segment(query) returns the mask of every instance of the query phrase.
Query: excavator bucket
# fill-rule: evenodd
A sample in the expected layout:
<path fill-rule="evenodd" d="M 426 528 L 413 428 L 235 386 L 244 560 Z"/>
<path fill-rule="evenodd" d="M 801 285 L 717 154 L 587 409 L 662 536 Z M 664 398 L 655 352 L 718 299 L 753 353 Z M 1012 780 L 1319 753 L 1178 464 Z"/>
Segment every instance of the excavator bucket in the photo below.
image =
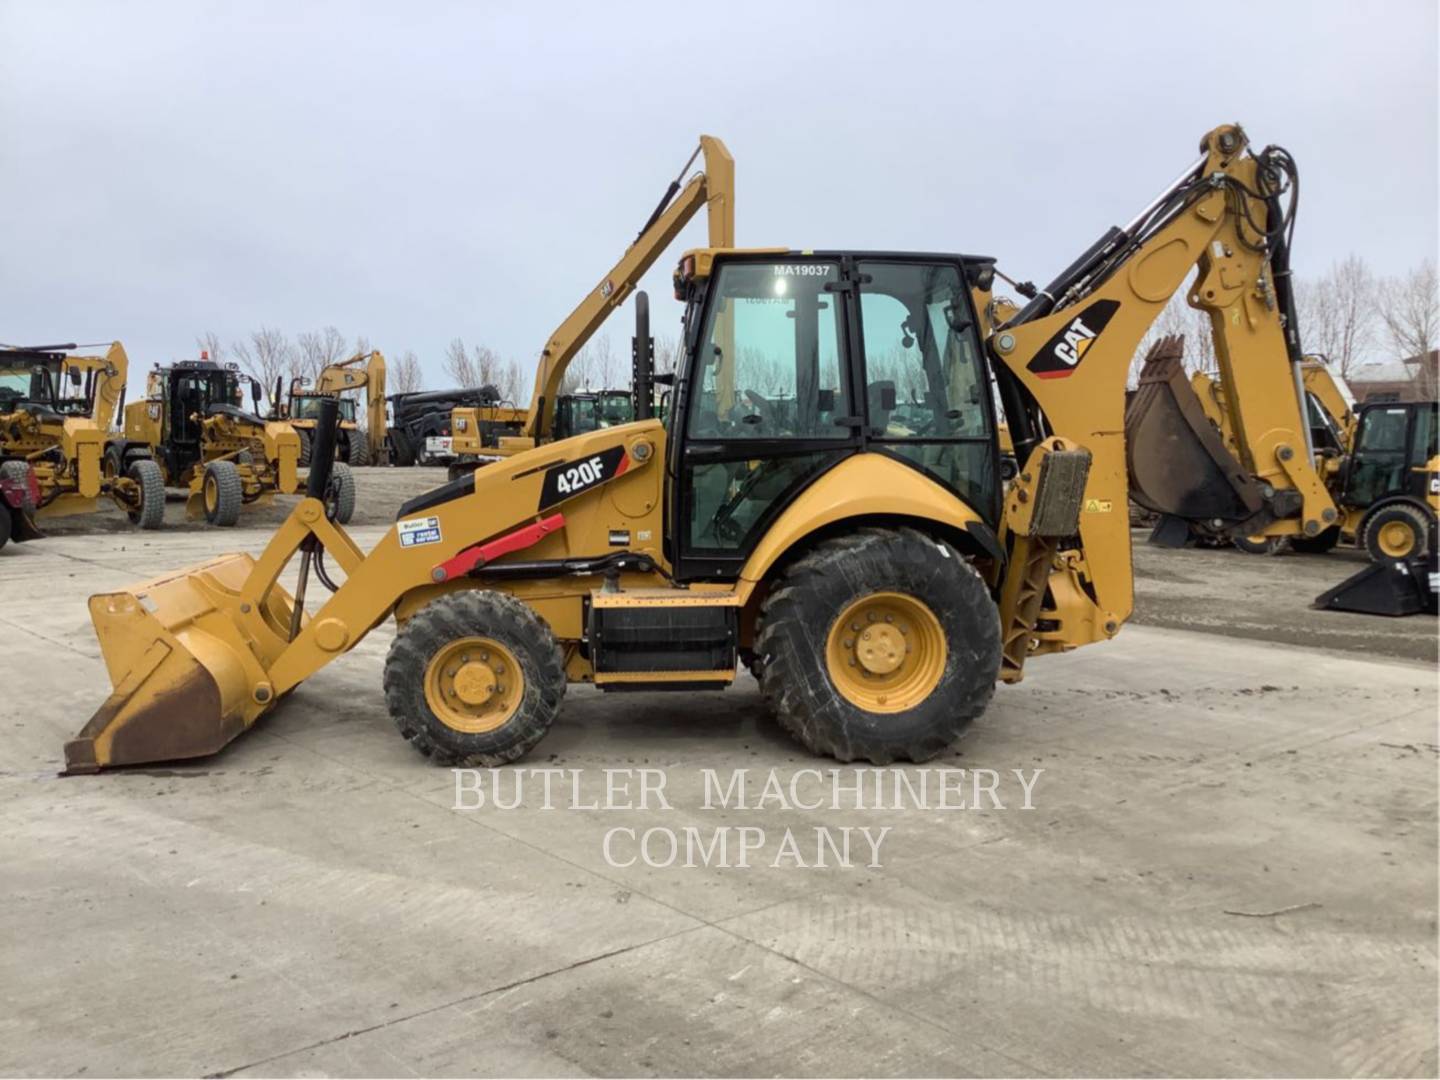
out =
<path fill-rule="evenodd" d="M 245 634 L 246 619 L 258 617 L 274 629 L 289 627 L 293 599 L 277 584 L 256 613 L 238 595 L 255 563 L 249 555 L 234 554 L 116 592 L 94 595 L 90 600 L 91 616 L 114 689 L 76 738 L 65 743 L 66 773 L 86 773 L 112 766 L 183 759 L 213 754 L 245 730 L 273 701 L 264 684 L 264 666 L 274 658 L 260 655 L 261 637 Z"/>
<path fill-rule="evenodd" d="M 1127 465 L 1132 499 L 1139 505 L 1154 512 L 1194 521 L 1219 519 L 1228 523 L 1245 520 L 1263 508 L 1263 498 L 1257 485 L 1225 445 L 1220 433 L 1208 418 L 1183 369 L 1183 334 L 1160 338 L 1148 352 L 1141 370 L 1138 387 L 1127 403 L 1125 422 Z"/>

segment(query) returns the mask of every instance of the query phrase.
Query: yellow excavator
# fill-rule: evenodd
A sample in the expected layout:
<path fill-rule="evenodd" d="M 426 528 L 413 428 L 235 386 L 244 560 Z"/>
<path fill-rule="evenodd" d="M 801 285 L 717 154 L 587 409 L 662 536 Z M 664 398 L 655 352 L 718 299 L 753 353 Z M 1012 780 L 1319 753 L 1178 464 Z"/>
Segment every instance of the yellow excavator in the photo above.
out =
<path fill-rule="evenodd" d="M 731 179 L 708 174 L 720 155 L 692 183 L 691 205 L 709 205 L 712 243 L 681 256 L 673 280 L 682 311 L 682 347 L 669 414 L 544 444 L 571 343 L 615 304 L 628 276 L 604 279 L 568 337 L 553 338 L 540 365 L 525 450 L 404 504 L 394 525 L 367 555 L 329 516 L 322 494 L 335 435 L 335 402 L 323 401 L 307 494 L 257 558 L 238 553 L 90 599 L 90 610 L 114 689 L 65 751 L 68 772 L 214 753 L 278 705 L 292 688 L 393 617 L 398 628 L 382 676 L 388 709 L 400 734 L 434 762 L 495 765 L 519 759 L 545 736 L 571 681 L 610 690 L 723 689 L 747 662 L 780 723 L 808 749 L 847 761 L 925 760 L 946 749 L 988 704 L 997 682 L 1018 682 L 1029 659 L 1111 639 L 1133 607 L 1124 417 L 1126 376 L 1140 338 L 1194 268 L 1193 302 L 1209 313 L 1228 394 L 1269 433 L 1260 464 L 1275 492 L 1247 513 L 1313 536 L 1334 522 L 1335 511 L 1306 454 L 1305 421 L 1293 390 L 1300 357 L 1288 272 L 1296 167 L 1282 148 L 1252 149 L 1240 126 L 1226 124 L 1204 135 L 1198 157 L 1126 226 L 1111 228 L 1020 309 L 994 298 L 995 260 L 974 255 L 733 246 L 733 205 L 710 197 Z M 993 377 L 1020 468 L 1013 482 L 1002 486 Z M 924 389 L 897 422 L 898 386 Z M 311 576 L 335 591 L 307 612 Z M 296 594 L 279 581 L 298 554 Z"/>
<path fill-rule="evenodd" d="M 335 449 L 338 459 L 352 466 L 367 466 L 384 450 L 387 434 L 386 401 L 386 367 L 383 355 L 377 351 L 360 353 L 325 367 L 310 388 L 303 377 L 292 379 L 284 416 L 300 438 L 299 465 L 310 465 L 313 434 L 321 400 L 328 396 L 339 397 L 339 426 Z M 366 430 L 358 427 L 355 396 L 345 396 L 349 391 L 362 391 L 366 394 Z M 277 411 L 280 404 L 278 386 L 275 397 Z"/>

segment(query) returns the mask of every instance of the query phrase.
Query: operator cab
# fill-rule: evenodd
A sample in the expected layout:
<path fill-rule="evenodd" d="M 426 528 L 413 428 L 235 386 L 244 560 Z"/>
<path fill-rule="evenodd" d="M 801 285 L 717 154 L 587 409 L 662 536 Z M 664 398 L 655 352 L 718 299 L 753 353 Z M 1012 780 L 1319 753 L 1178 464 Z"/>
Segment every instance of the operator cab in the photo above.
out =
<path fill-rule="evenodd" d="M 1437 402 L 1375 403 L 1362 406 L 1359 410 L 1354 449 L 1346 465 L 1342 502 L 1364 508 L 1389 497 L 1404 496 L 1422 502 L 1430 495 L 1427 463 L 1440 453 L 1437 443 Z"/>
<path fill-rule="evenodd" d="M 260 392 L 258 382 L 241 373 L 234 364 L 221 365 L 204 358 L 196 361 L 186 361 L 152 373 L 148 396 L 153 400 L 162 399 L 169 435 L 163 442 L 169 475 L 178 476 L 202 458 L 201 444 L 204 419 L 223 414 L 259 426 L 264 421 L 241 407 L 244 400 L 243 383 L 249 381 L 251 389 L 252 404 L 258 413 Z"/>
<path fill-rule="evenodd" d="M 686 253 L 675 277 L 676 297 L 686 303 L 680 371 L 667 424 L 669 449 L 669 555 L 680 579 L 734 579 L 773 520 L 815 479 L 850 455 L 866 452 L 888 455 L 934 480 L 993 528 L 999 520 L 1001 486 L 994 406 L 971 293 L 972 282 L 993 260 L 959 255 L 701 250 Z"/>
<path fill-rule="evenodd" d="M 318 420 L 321 401 L 328 397 L 336 396 L 316 393 L 298 393 L 292 392 L 289 407 L 289 420 Z M 340 422 L 354 422 L 356 415 L 356 399 L 352 396 L 337 396 L 339 409 L 338 414 Z"/>
<path fill-rule="evenodd" d="M 59 394 L 65 358 L 64 353 L 30 349 L 0 348 L 0 413 L 12 412 L 23 406 L 30 412 L 55 414 L 62 412 Z"/>

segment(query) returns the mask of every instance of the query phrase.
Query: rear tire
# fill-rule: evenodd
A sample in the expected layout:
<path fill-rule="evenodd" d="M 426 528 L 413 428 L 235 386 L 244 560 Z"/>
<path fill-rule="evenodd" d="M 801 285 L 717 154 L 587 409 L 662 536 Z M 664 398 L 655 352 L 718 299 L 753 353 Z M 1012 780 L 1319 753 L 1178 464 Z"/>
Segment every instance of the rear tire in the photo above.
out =
<path fill-rule="evenodd" d="M 243 487 L 237 466 L 231 461 L 213 461 L 205 467 L 202 482 L 202 492 L 206 519 L 210 524 L 222 527 L 232 527 L 237 523 L 243 501 Z"/>
<path fill-rule="evenodd" d="M 563 654 L 546 623 L 529 607 L 508 595 L 484 589 L 444 595 L 423 607 L 399 630 L 387 656 L 383 679 L 388 710 L 402 736 L 421 753 L 440 766 L 495 767 L 519 759 L 541 740 L 556 718 L 566 687 Z"/>
<path fill-rule="evenodd" d="M 1386 562 L 1428 555 L 1431 522 L 1425 512 L 1412 504 L 1401 502 L 1385 506 L 1371 514 L 1363 526 L 1362 543 L 1373 562 Z"/>
<path fill-rule="evenodd" d="M 356 486 L 353 474 L 347 465 L 337 461 L 333 466 L 326 498 L 326 502 L 330 519 L 342 525 L 350 522 L 354 512 L 356 497 Z"/>
<path fill-rule="evenodd" d="M 847 762 L 860 758 L 880 766 L 898 759 L 923 762 L 946 750 L 984 710 L 994 692 L 1001 656 L 999 616 L 982 578 L 952 546 L 911 529 L 869 529 L 824 542 L 787 569 L 762 604 L 756 649 L 761 690 L 781 725 L 809 750 Z"/>
<path fill-rule="evenodd" d="M 349 442 L 348 463 L 353 467 L 364 467 L 371 464 L 371 453 L 367 434 L 357 428 L 349 433 Z"/>
<path fill-rule="evenodd" d="M 391 437 L 393 464 L 397 467 L 411 467 L 415 465 L 415 458 L 414 449 L 407 436 L 397 432 L 392 432 Z"/>
<path fill-rule="evenodd" d="M 107 478 L 117 478 L 125 475 L 123 448 L 118 444 L 112 444 L 106 449 L 102 463 L 102 475 Z"/>
<path fill-rule="evenodd" d="M 296 427 L 295 431 L 299 440 L 299 449 L 297 463 L 299 467 L 305 467 L 309 465 L 311 460 L 311 440 L 309 430 Z"/>
<path fill-rule="evenodd" d="M 149 459 L 142 458 L 131 461 L 125 475 L 139 487 L 139 507 L 127 511 L 131 523 L 143 530 L 155 530 L 163 525 L 165 498 L 164 478 L 157 463 Z"/>

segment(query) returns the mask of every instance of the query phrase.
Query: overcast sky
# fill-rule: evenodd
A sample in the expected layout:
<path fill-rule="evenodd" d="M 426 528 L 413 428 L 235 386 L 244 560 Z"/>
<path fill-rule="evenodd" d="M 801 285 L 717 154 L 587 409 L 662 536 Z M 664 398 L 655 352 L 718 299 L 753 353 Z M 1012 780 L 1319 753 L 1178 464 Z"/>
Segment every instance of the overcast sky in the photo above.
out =
<path fill-rule="evenodd" d="M 550 331 L 619 256 L 703 131 L 723 137 L 737 159 L 737 237 L 739 244 L 957 250 L 996 254 L 1009 274 L 1040 279 L 1053 275 L 1110 224 L 1122 224 L 1194 157 L 1199 136 L 1218 123 L 1240 120 L 1257 144 L 1282 143 L 1298 158 L 1303 186 L 1295 257 L 1300 274 L 1315 274 L 1352 251 L 1390 275 L 1435 255 L 1437 240 L 1437 32 L 1435 0 L 1168 5 L 1157 3 L 822 3 L 631 4 L 83 3 L 0 1 L 0 341 L 125 341 L 132 358 L 132 390 L 149 364 L 193 354 L 195 336 L 209 329 L 232 341 L 263 323 L 293 334 L 331 324 L 392 354 L 415 349 L 435 387 L 445 343 L 458 335 L 531 363 Z M 679 313 L 667 290 L 674 254 L 705 239 L 698 220 L 649 276 L 657 333 L 674 329 Z M 628 357 L 629 305 L 606 327 L 617 350 Z"/>

